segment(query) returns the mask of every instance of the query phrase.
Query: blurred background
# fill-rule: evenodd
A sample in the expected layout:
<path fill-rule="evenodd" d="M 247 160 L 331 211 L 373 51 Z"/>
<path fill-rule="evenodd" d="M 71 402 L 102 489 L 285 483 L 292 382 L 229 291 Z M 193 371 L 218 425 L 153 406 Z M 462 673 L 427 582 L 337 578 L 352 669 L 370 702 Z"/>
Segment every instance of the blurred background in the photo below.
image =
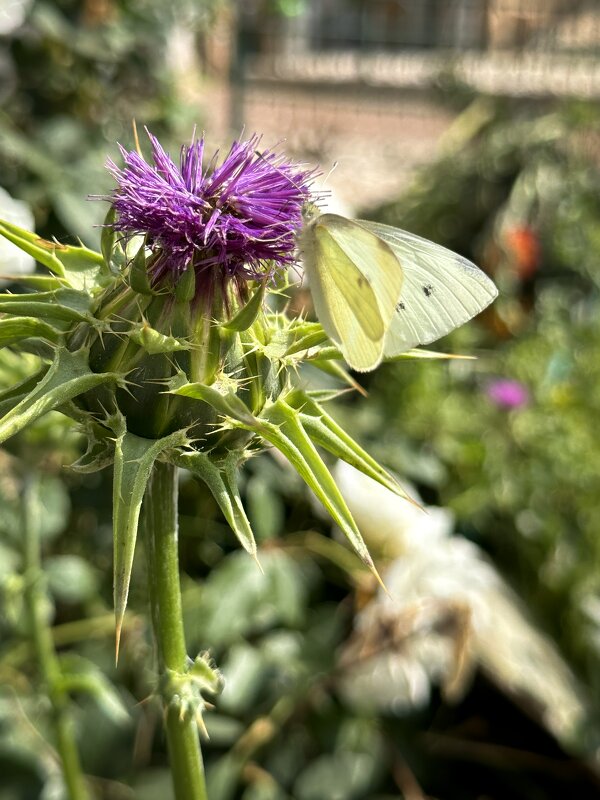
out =
<path fill-rule="evenodd" d="M 48 236 L 97 246 L 105 206 L 85 199 L 112 189 L 103 162 L 133 144 L 131 121 L 147 126 L 175 153 L 195 128 L 205 131 L 209 146 L 227 148 L 232 136 L 257 132 L 295 158 L 320 165 L 332 210 L 401 227 L 447 246 L 481 265 L 496 280 L 501 296 L 480 318 L 434 346 L 439 351 L 477 355 L 477 360 L 401 361 L 360 379 L 369 397 L 347 394 L 335 402 L 335 414 L 353 436 L 418 494 L 428 513 L 415 512 L 346 468 L 331 466 L 395 599 L 382 597 L 294 473 L 268 453 L 248 462 L 242 491 L 262 550 L 263 576 L 241 551 L 210 497 L 184 473 L 181 479 L 181 553 L 189 652 L 210 648 L 228 683 L 206 721 L 211 738 L 205 748 L 212 800 L 387 800 L 600 797 L 600 10 L 597 0 L 176 0 L 0 0 L 0 215 Z M 79 464 L 83 441 L 68 418 L 52 413 L 0 450 L 0 800 L 63 798 L 49 712 L 23 615 L 23 476 L 39 473 L 44 507 L 43 533 L 49 616 L 64 668 L 86 676 L 72 700 L 84 765 L 99 799 L 164 800 L 171 792 L 159 709 L 151 699 L 153 677 L 142 559 L 137 560 L 119 667 L 114 668 L 111 569 L 110 470 L 89 474 Z M 34 373 L 37 361 L 0 350 L 1 390 Z M 33 269 L 33 264 L 2 244 L 0 266 L 4 275 Z M 298 290 L 293 305 L 311 307 L 308 293 Z M 301 379 L 315 385 L 324 380 L 307 370 Z"/>

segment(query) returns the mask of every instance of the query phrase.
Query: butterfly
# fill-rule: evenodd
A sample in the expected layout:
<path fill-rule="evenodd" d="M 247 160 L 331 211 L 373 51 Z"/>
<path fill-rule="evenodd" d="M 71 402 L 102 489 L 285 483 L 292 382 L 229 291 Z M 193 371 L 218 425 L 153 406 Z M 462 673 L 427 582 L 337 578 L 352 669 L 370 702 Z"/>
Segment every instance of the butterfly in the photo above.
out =
<path fill-rule="evenodd" d="M 312 293 L 316 314 L 326 333 L 341 352 L 349 366 L 358 371 L 372 371 L 384 358 L 391 358 L 415 347 L 433 342 L 478 314 L 498 296 L 496 286 L 480 269 L 463 257 L 437 244 L 395 227 L 363 220 L 351 220 L 329 212 L 315 216 L 312 209 L 307 211 L 308 218 L 298 237 L 299 250 Z"/>

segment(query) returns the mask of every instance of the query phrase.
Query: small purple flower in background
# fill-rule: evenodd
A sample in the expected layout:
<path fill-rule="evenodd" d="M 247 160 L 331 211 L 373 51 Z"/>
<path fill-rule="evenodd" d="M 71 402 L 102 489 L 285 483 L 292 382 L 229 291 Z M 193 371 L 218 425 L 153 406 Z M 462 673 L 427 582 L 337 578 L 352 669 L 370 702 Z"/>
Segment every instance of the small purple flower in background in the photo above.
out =
<path fill-rule="evenodd" d="M 520 408 L 528 404 L 529 400 L 529 393 L 527 389 L 523 384 L 516 380 L 499 378 L 489 383 L 486 390 L 486 393 L 489 399 L 498 406 L 505 409 L 513 409 Z"/>
<path fill-rule="evenodd" d="M 316 173 L 268 150 L 257 152 L 261 137 L 255 136 L 246 141 L 234 142 L 222 163 L 218 165 L 218 152 L 213 156 L 207 167 L 203 167 L 204 139 L 197 140 L 181 148 L 180 165 L 176 165 L 154 136 L 148 130 L 154 165 L 148 164 L 138 152 L 121 149 L 124 161 L 123 169 L 109 159 L 107 166 L 119 185 L 110 198 L 118 215 L 113 227 L 128 237 L 143 235 L 154 255 L 148 262 L 154 286 L 168 277 L 173 283 L 192 264 L 197 278 L 197 291 L 203 291 L 213 281 L 225 282 L 231 278 L 240 281 L 270 276 L 277 267 L 285 267 L 295 262 L 296 234 L 302 222 L 302 207 L 311 198 L 310 187 Z"/>

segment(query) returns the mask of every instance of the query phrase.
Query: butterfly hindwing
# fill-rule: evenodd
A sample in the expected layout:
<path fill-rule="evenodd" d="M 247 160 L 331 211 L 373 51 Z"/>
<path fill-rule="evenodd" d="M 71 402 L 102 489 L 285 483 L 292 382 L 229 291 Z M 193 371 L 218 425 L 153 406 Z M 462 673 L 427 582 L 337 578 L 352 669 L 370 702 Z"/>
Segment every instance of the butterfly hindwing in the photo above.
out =
<path fill-rule="evenodd" d="M 443 336 L 475 316 L 490 304 L 497 295 L 497 289 L 491 280 L 478 268 L 468 260 L 445 248 L 408 232 L 386 225 L 361 220 L 361 225 L 388 244 L 402 265 L 404 280 L 402 291 L 387 333 L 384 351 L 384 357 L 392 357 L 421 344 L 427 344 Z"/>

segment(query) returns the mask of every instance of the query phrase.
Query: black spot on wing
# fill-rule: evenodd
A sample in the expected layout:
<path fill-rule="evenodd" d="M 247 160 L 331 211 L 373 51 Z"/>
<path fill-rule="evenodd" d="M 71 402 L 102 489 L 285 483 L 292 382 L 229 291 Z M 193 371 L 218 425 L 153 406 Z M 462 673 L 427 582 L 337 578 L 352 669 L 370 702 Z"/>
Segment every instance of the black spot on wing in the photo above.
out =
<path fill-rule="evenodd" d="M 434 290 L 434 286 L 431 284 L 427 284 L 422 287 L 423 292 L 426 297 L 430 297 L 433 294 Z"/>
<path fill-rule="evenodd" d="M 396 308 L 397 311 L 402 311 L 406 310 L 406 306 L 404 302 L 401 301 L 397 303 Z"/>

